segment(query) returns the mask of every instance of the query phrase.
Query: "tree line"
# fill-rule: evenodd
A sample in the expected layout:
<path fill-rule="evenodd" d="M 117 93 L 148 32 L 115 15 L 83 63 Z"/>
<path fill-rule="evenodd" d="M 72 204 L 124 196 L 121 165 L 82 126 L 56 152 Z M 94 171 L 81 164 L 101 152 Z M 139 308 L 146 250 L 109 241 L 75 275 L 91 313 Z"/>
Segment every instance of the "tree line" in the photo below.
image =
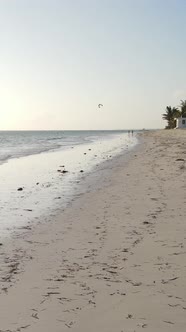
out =
<path fill-rule="evenodd" d="M 179 107 L 175 107 L 167 106 L 166 109 L 165 113 L 163 114 L 162 115 L 163 120 L 166 120 L 167 122 L 167 126 L 164 128 L 169 129 L 174 129 L 176 126 L 176 119 L 180 117 L 186 117 L 186 100 L 181 100 L 180 105 Z"/>

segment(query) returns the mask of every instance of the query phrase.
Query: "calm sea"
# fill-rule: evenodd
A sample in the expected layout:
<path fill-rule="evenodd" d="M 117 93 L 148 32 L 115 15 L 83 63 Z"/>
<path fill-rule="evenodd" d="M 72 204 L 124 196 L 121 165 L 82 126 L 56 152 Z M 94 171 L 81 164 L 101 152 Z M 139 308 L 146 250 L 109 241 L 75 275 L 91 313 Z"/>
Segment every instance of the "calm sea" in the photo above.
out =
<path fill-rule="evenodd" d="M 4 162 L 12 158 L 17 158 L 31 155 L 53 150 L 69 148 L 78 145 L 89 143 L 104 139 L 111 139 L 117 135 L 127 132 L 125 131 L 0 131 L 0 163 Z"/>

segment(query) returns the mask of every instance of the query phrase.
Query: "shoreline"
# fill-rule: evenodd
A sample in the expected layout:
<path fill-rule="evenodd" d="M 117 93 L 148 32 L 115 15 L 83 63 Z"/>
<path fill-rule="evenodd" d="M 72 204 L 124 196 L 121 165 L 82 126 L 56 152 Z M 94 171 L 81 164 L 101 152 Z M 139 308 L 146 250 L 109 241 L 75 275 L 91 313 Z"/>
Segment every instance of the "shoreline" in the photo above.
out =
<path fill-rule="evenodd" d="M 61 141 L 59 142 L 60 138 L 61 139 L 65 137 L 60 137 L 50 138 L 50 142 L 52 140 L 57 141 L 58 139 L 57 145 L 50 146 L 46 146 L 46 147 L 40 150 L 36 149 L 35 151 L 34 149 L 30 152 L 29 150 L 20 152 L 20 154 L 7 155 L 6 154 L 2 160 L 0 157 L 0 166 L 9 162 L 12 160 L 29 157 L 41 155 L 39 154 L 45 154 L 54 152 L 67 151 L 74 147 L 90 145 L 96 143 L 96 139 L 94 137 L 90 136 L 86 140 L 85 137 L 81 139 L 80 140 L 78 136 L 79 141 L 75 142 L 76 141 L 66 142 L 67 143 Z M 91 133 L 97 135 L 101 133 L 104 134 L 104 133 L 109 134 L 113 136 L 112 138 L 118 136 L 118 135 L 127 134 L 127 130 L 96 130 L 98 131 L 92 130 L 93 131 L 88 130 L 80 131 L 76 130 L 72 131 L 69 130 L 65 131 L 51 131 L 46 130 L 42 131 L 0 131 L 0 135 L 2 133 L 8 133 L 8 134 L 17 132 L 18 133 L 50 133 L 59 133 L 62 135 L 65 133 L 80 133 Z M 99 139 L 111 139 L 111 137 L 109 138 L 105 136 L 100 136 Z M 134 134 L 140 132 L 140 130 L 136 130 L 135 129 Z"/>
<path fill-rule="evenodd" d="M 184 196 L 185 162 L 177 159 L 186 159 L 184 152 L 186 132 L 159 131 L 141 133 L 143 143 L 132 151 L 127 159 L 121 155 L 111 162 L 109 169 L 107 164 L 101 172 L 103 186 L 98 184 L 92 191 L 91 182 L 86 192 L 76 199 L 64 210 L 63 214 L 49 223 L 40 223 L 33 229 L 25 228 L 25 233 L 16 234 L 12 244 L 0 246 L 2 264 L 0 274 L 1 279 L 0 314 L 0 330 L 38 332 L 53 331 L 96 332 L 143 331 L 144 327 L 152 331 L 172 331 L 183 332 L 186 327 L 186 294 L 184 282 L 186 275 L 186 246 L 185 203 Z M 98 176 L 95 172 L 91 179 L 95 182 Z M 13 251 L 11 256 L 11 245 L 15 245 Z M 3 274 L 8 266 L 9 272 Z"/>
<path fill-rule="evenodd" d="M 113 157 L 122 150 L 127 148 L 127 144 L 129 144 L 129 148 L 135 144 L 135 138 L 129 138 L 125 132 L 119 136 L 101 137 L 94 142 L 77 145 L 76 147 L 38 154 L 20 158 L 13 158 L 7 163 L 0 166 L 1 188 L 0 192 L 1 208 L 1 219 L 0 228 L 1 238 L 7 236 L 18 227 L 22 227 L 28 225 L 32 225 L 33 222 L 37 223 L 38 220 L 45 219 L 52 214 L 52 218 L 56 212 L 59 213 L 67 204 L 80 190 L 80 184 L 84 179 L 87 173 L 87 176 L 105 160 L 110 159 L 110 154 Z"/>

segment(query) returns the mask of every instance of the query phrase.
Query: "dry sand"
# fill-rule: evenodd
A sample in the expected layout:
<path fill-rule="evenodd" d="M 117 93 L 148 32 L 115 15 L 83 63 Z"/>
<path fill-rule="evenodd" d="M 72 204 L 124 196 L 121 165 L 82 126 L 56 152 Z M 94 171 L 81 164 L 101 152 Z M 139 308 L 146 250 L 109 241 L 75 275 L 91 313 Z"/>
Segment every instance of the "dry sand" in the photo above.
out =
<path fill-rule="evenodd" d="M 186 196 L 186 184 L 185 178 L 186 170 L 186 130 L 163 131 L 145 132 L 141 138 L 143 142 L 139 148 L 131 153 L 129 160 L 124 163 L 124 157 L 120 157 L 113 165 L 111 173 L 105 172 L 105 178 L 102 175 L 103 187 L 89 192 L 76 199 L 64 212 L 62 216 L 48 223 L 42 223 L 34 227 L 28 227 L 15 234 L 11 242 L 0 245 L 0 277 L 1 281 L 0 302 L 0 331 L 53 332 L 73 331 L 78 332 L 108 332 L 161 331 L 171 331 L 182 332 L 186 331 Z"/>

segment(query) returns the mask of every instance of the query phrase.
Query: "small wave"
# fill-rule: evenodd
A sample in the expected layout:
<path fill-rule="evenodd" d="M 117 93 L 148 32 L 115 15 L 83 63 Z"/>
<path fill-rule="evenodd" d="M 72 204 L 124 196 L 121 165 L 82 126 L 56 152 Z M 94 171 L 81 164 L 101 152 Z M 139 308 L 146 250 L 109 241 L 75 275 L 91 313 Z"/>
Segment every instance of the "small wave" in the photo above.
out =
<path fill-rule="evenodd" d="M 5 163 L 9 161 L 7 160 L 13 159 L 20 158 L 43 153 L 56 150 L 62 147 L 59 144 L 52 147 L 50 146 L 46 146 L 42 148 L 36 148 L 25 150 L 21 150 L 16 153 L 13 153 L 8 155 L 0 156 L 0 165 L 4 164 Z"/>
<path fill-rule="evenodd" d="M 5 156 L 0 156 L 0 164 L 2 164 L 7 161 L 13 156 L 9 155 L 3 155 Z"/>
<path fill-rule="evenodd" d="M 65 138 L 63 137 L 52 137 L 50 138 L 46 138 L 46 142 L 47 141 L 60 140 Z"/>

